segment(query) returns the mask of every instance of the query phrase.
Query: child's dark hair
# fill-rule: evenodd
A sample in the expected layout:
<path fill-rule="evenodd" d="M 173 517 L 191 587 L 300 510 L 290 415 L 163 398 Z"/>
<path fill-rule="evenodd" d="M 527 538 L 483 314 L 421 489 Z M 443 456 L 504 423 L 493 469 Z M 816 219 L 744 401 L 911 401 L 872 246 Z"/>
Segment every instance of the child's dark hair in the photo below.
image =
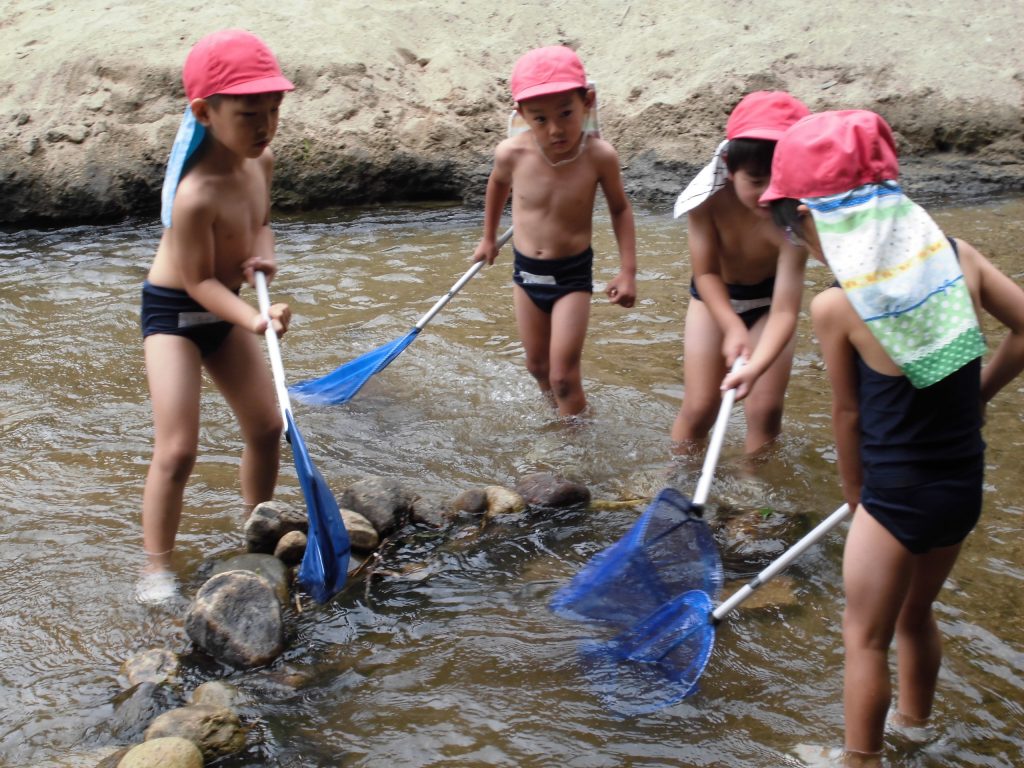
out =
<path fill-rule="evenodd" d="M 805 241 L 803 226 L 803 217 L 798 209 L 801 204 L 800 200 L 792 198 L 783 198 L 773 200 L 769 203 L 774 224 L 784 231 L 792 233 L 793 237 L 802 242 Z"/>
<path fill-rule="evenodd" d="M 741 138 L 730 140 L 725 150 L 725 157 L 726 165 L 730 173 L 742 170 L 753 176 L 762 177 L 770 176 L 772 160 L 777 142 L 769 140 Z"/>

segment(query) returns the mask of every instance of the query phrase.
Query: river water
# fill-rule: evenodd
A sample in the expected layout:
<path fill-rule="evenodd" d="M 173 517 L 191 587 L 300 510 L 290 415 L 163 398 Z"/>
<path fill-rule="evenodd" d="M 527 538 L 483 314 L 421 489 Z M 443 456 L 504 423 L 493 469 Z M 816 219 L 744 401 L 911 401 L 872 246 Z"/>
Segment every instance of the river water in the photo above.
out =
<path fill-rule="evenodd" d="M 638 212 L 639 301 L 625 312 L 595 295 L 583 370 L 593 415 L 581 426 L 559 424 L 525 370 L 510 307 L 510 251 L 476 277 L 394 363 L 345 406 L 294 408 L 313 460 L 337 493 L 368 473 L 396 477 L 438 505 L 470 486 L 513 483 L 526 472 L 550 471 L 585 482 L 599 502 L 638 500 L 484 526 L 464 521 L 444 531 L 411 530 L 388 546 L 371 579 L 359 580 L 327 607 L 309 606 L 290 623 L 289 650 L 269 669 L 232 673 L 192 653 L 179 616 L 136 606 L 131 592 L 141 564 L 139 506 L 152 435 L 137 317 L 138 292 L 160 233 L 151 221 L 0 234 L 0 306 L 3 318 L 3 471 L 0 475 L 0 765 L 95 765 L 85 753 L 119 741 L 111 723 L 121 661 L 146 648 L 162 645 L 185 655 L 184 689 L 221 676 L 241 689 L 249 748 L 220 766 L 787 766 L 796 744 L 841 744 L 841 526 L 786 573 L 790 602 L 742 607 L 721 626 L 698 695 L 653 715 L 625 720 L 610 713 L 593 694 L 575 652 L 587 628 L 553 616 L 545 606 L 552 594 L 594 554 L 625 532 L 654 492 L 669 483 L 692 495 L 697 472 L 670 460 L 668 430 L 681 396 L 681 342 L 688 270 L 684 228 L 661 213 Z M 277 220 L 280 272 L 271 296 L 291 303 L 296 317 L 284 344 L 284 366 L 292 383 L 316 376 L 404 334 L 466 268 L 479 231 L 479 213 L 456 206 L 349 210 Z M 1024 624 L 1021 620 L 1024 382 L 1017 381 L 989 407 L 987 493 L 982 522 L 970 538 L 936 610 L 947 645 L 936 708 L 937 739 L 921 747 L 894 741 L 893 766 L 1012 766 L 1024 764 Z M 756 466 L 742 459 L 742 416 L 734 413 L 708 507 L 730 581 L 747 580 L 841 502 L 831 441 L 827 381 L 805 316 L 801 321 L 783 438 Z M 242 514 L 236 481 L 240 443 L 229 411 L 211 387 L 204 399 L 200 458 L 189 486 L 176 561 L 187 591 L 197 589 L 209 560 L 240 549 Z M 976 244 L 1017 281 L 1024 279 L 1024 200 L 934 210 L 943 228 Z M 595 280 L 600 284 L 616 274 L 617 258 L 606 215 L 597 215 Z M 302 504 L 286 450 L 279 497 Z M 824 269 L 809 269 L 807 298 L 827 283 Z"/>

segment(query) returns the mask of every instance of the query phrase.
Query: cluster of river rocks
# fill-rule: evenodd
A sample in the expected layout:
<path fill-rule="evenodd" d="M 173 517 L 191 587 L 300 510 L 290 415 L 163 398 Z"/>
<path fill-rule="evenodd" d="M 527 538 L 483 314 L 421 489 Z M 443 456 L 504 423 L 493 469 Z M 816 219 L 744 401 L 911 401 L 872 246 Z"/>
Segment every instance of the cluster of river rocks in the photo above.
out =
<path fill-rule="evenodd" d="M 306 513 L 279 502 L 266 502 L 255 509 L 245 525 L 246 552 L 218 562 L 186 607 L 185 630 L 197 650 L 222 664 L 224 669 L 254 669 L 271 664 L 286 649 L 286 623 L 292 601 L 302 599 L 290 590 L 295 567 L 303 557 L 308 526 Z M 197 768 L 246 748 L 246 728 L 236 709 L 238 691 L 219 679 L 206 680 L 186 692 L 182 683 L 182 657 L 167 648 L 150 648 L 125 661 L 121 673 L 126 689 L 114 701 L 112 736 L 126 746 L 107 754 L 96 768 Z M 399 534 L 410 523 L 440 527 L 455 515 L 479 516 L 486 520 L 524 514 L 533 509 L 551 509 L 588 505 L 592 499 L 588 487 L 543 472 L 522 477 L 513 489 L 493 485 L 465 491 L 444 506 L 429 505 L 398 481 L 370 476 L 351 485 L 338 499 L 353 551 L 352 580 L 384 541 Z"/>

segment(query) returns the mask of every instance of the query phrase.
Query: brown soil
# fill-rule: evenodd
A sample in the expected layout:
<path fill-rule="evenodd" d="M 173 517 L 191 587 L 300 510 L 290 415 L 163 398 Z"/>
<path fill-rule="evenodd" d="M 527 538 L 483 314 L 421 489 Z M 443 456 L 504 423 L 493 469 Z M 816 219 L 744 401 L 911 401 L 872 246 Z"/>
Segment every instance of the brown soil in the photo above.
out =
<path fill-rule="evenodd" d="M 201 35 L 224 26 L 243 26 L 265 38 L 298 88 L 285 102 L 276 151 L 275 201 L 282 208 L 295 209 L 384 201 L 480 199 L 493 147 L 502 135 L 510 103 L 506 79 L 516 57 L 534 45 L 565 43 L 577 48 L 598 88 L 604 134 L 620 150 L 628 189 L 635 201 L 664 207 L 715 148 L 730 109 L 746 91 L 767 88 L 788 89 L 815 109 L 862 107 L 880 111 L 898 132 L 908 186 L 916 196 L 968 200 L 1024 189 L 1024 56 L 1021 49 L 1024 5 L 973 0 L 911 0 L 898 4 L 817 5 L 786 0 L 641 0 L 622 2 L 448 0 L 434 3 L 399 0 L 373 4 L 311 2 L 174 4 L 152 0 L 79 0 L 71 5 L 41 0 L 8 0 L 0 12 L 0 64 L 7 75 L 0 84 L 0 224 L 89 221 L 135 214 L 155 218 L 166 154 L 185 103 L 178 74 L 187 49 Z"/>

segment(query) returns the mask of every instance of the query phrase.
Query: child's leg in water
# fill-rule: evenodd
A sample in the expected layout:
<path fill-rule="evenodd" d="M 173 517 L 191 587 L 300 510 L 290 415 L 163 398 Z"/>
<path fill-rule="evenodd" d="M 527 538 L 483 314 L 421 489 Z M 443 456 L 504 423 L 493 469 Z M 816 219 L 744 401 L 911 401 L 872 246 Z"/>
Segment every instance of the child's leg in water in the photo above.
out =
<path fill-rule="evenodd" d="M 919 721 L 926 719 L 930 714 L 941 657 L 941 643 L 932 612 L 932 604 L 956 559 L 960 545 L 938 549 L 923 555 L 914 555 L 860 506 L 850 527 L 844 552 L 843 573 L 846 602 L 843 629 L 846 663 L 844 694 L 847 750 L 868 754 L 880 752 L 883 746 L 885 722 L 891 699 L 887 656 L 894 634 L 898 634 L 899 710 Z"/>
<path fill-rule="evenodd" d="M 552 312 L 551 323 L 549 382 L 557 404 L 560 415 L 564 417 L 581 416 L 588 406 L 582 384 L 581 358 L 588 326 L 591 298 L 590 292 L 577 291 L 566 295 L 556 301 Z"/>
<path fill-rule="evenodd" d="M 589 315 L 590 293 L 576 292 L 565 295 L 556 301 L 551 314 L 541 311 L 520 286 L 514 286 L 514 304 L 517 323 L 526 358 L 527 368 L 545 395 L 551 398 L 561 416 L 575 416 L 586 408 L 586 400 L 582 389 L 580 363 Z"/>
<path fill-rule="evenodd" d="M 768 369 L 758 378 L 749 394 L 743 401 L 747 428 L 745 447 L 748 454 L 753 454 L 775 439 L 781 432 L 785 393 L 790 377 L 796 341 L 795 335 Z M 750 330 L 751 345 L 755 347 L 760 339 L 769 315 L 763 315 Z"/>
<path fill-rule="evenodd" d="M 210 375 L 233 411 L 239 424 L 244 444 L 240 470 L 241 492 L 248 513 L 258 504 L 273 498 L 279 469 L 283 424 L 276 398 L 274 384 L 260 345 L 259 337 L 237 326 L 217 351 L 206 358 L 205 363 Z"/>
<path fill-rule="evenodd" d="M 198 440 L 201 379 L 201 360 L 199 350 L 193 342 L 181 336 L 155 333 L 144 340 L 145 358 L 153 413 L 154 431 L 154 449 L 144 489 L 142 517 L 143 545 L 148 560 L 146 571 L 151 572 L 168 570 L 180 521 L 184 490 L 195 462 Z"/>
<path fill-rule="evenodd" d="M 684 348 L 683 371 L 684 395 L 680 409 L 672 426 L 671 433 L 674 453 L 685 454 L 697 452 L 702 446 L 717 417 L 721 404 L 720 386 L 726 370 L 721 351 L 722 341 L 721 331 L 703 302 L 692 298 L 687 309 L 684 336 Z"/>
<path fill-rule="evenodd" d="M 549 349 L 551 329 L 551 315 L 542 311 L 536 306 L 523 289 L 516 285 L 513 289 L 513 302 L 516 320 L 525 355 L 527 371 L 535 378 L 542 393 L 554 400 L 549 379 L 550 363 Z"/>

